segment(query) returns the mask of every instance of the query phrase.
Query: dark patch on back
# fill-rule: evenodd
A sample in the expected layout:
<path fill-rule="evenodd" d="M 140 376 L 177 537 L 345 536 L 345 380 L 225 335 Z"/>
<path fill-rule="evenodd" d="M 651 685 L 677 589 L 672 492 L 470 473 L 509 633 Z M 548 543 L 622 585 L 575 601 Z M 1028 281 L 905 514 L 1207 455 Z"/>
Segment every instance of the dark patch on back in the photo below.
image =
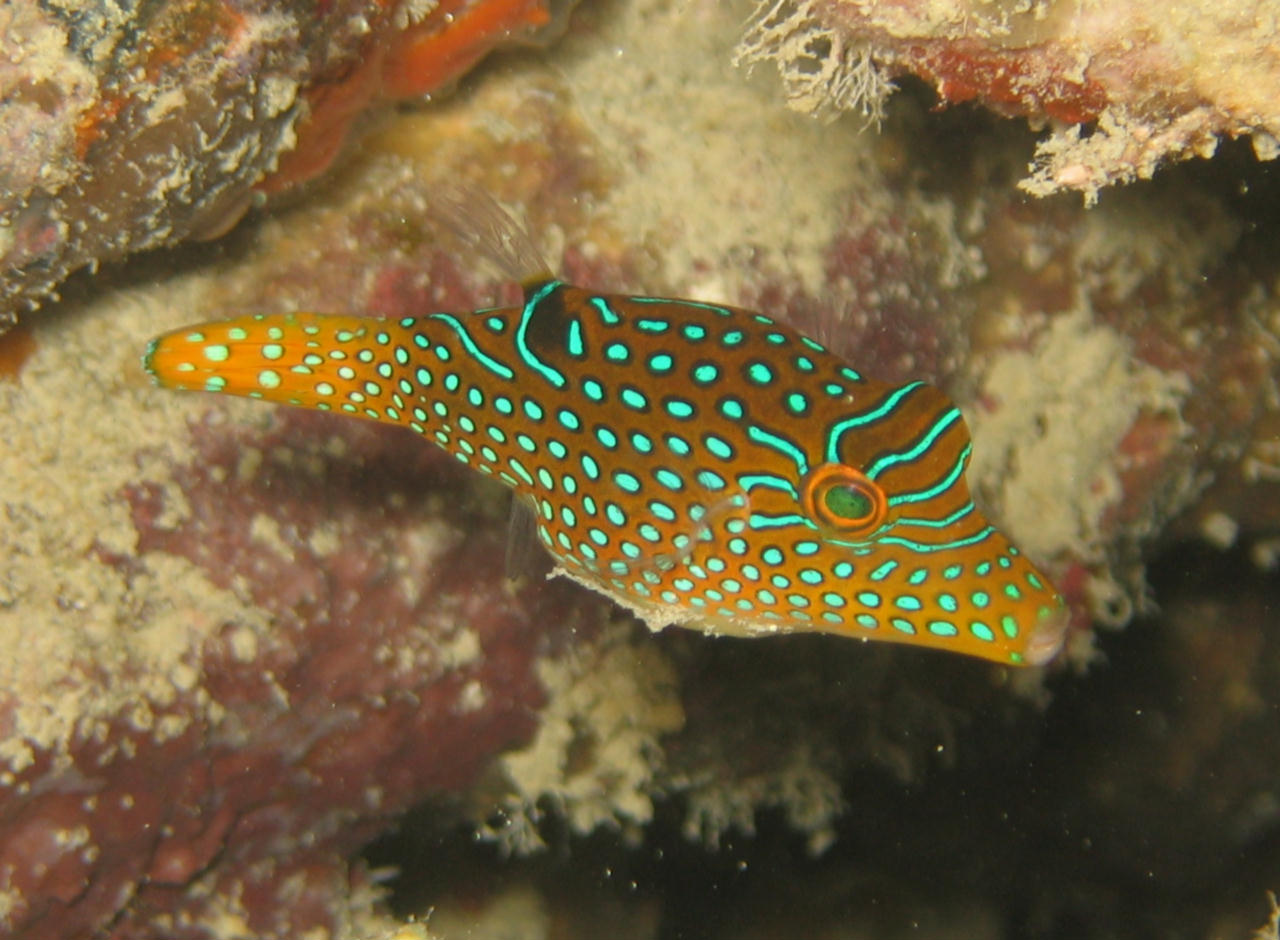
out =
<path fill-rule="evenodd" d="M 566 285 L 557 283 L 555 287 L 536 303 L 528 319 L 525 334 L 525 340 L 530 349 L 541 358 L 558 358 L 564 355 L 567 347 L 569 327 L 578 318 L 567 309 L 565 302 Z M 542 281 L 526 285 L 525 290 L 526 300 L 545 288 L 549 282 Z"/>

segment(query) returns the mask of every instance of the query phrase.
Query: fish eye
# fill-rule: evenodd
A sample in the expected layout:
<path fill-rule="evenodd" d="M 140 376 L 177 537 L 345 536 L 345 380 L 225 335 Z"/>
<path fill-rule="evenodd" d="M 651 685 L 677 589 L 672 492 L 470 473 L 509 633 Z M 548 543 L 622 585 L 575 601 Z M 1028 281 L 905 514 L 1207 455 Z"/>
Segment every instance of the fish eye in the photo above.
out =
<path fill-rule="evenodd" d="M 887 500 L 883 490 L 858 469 L 841 464 L 825 464 L 813 470 L 802 483 L 801 496 L 805 511 L 815 520 L 847 536 L 869 535 L 880 527 L 887 515 Z"/>

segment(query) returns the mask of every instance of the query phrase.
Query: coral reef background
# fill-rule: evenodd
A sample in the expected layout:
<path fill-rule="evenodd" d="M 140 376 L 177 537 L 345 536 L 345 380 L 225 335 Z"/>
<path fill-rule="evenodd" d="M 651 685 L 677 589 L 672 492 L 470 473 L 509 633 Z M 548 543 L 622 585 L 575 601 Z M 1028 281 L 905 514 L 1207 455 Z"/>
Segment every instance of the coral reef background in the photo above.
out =
<path fill-rule="evenodd" d="M 735 69 L 734 53 L 762 49 L 747 3 L 600 0 L 579 6 L 556 45 L 492 58 L 446 99 L 387 113 L 336 168 L 290 200 L 270 201 L 217 241 L 158 252 L 64 281 L 63 295 L 0 340 L 0 923 L 27 937 L 893 937 L 1243 937 L 1266 918 L 1265 890 L 1277 886 L 1280 484 L 1275 354 L 1280 350 L 1280 184 L 1243 141 L 1082 206 L 1077 194 L 1034 200 L 1018 188 L 1037 147 L 1035 132 L 971 104 L 939 112 L 927 86 L 904 78 L 870 131 L 859 113 L 824 123 L 785 109 L 785 84 L 767 67 Z M 305 308 L 403 315 L 512 301 L 516 290 L 431 218 L 432 186 L 458 180 L 480 186 L 514 209 L 568 279 L 605 290 L 696 296 L 780 313 L 880 378 L 936 380 L 961 404 L 975 432 L 974 489 L 1011 536 L 1056 578 L 1076 612 L 1068 652 L 1048 670 L 1026 671 L 815 636 L 747 642 L 647 631 L 569 583 L 503 578 L 507 509 L 500 492 L 412 436 L 327 416 L 151 390 L 137 360 L 152 334 L 220 314 Z M 943 87 L 942 100 L 999 101 L 986 66 L 965 72 L 974 95 Z M 814 55 L 844 54 L 823 19 Z M 861 75 L 877 94 L 900 61 Z M 236 185 L 254 187 L 268 170 L 257 164 Z"/>

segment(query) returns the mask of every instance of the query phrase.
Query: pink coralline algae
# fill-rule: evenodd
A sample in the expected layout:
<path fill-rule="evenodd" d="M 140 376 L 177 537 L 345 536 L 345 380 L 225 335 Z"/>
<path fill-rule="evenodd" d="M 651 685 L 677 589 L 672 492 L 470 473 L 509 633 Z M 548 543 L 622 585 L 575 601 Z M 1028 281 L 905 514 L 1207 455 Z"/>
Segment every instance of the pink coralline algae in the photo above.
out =
<path fill-rule="evenodd" d="M 456 793 L 470 786 L 492 756 L 529 738 L 543 693 L 531 664 L 568 630 L 593 631 L 595 607 L 561 585 L 507 590 L 501 571 L 501 524 L 466 533 L 467 501 L 437 495 L 467 487 L 458 470 L 406 437 L 284 414 L 273 431 L 249 436 L 212 425 L 198 429 L 198 460 L 173 474 L 187 506 L 175 524 L 163 491 L 147 484 L 128 488 L 141 559 L 165 555 L 187 559 L 271 618 L 271 634 L 261 638 L 230 622 L 215 632 L 166 708 L 140 700 L 100 729 L 76 734 L 59 754 L 43 753 L 0 786 L 0 869 L 6 929 L 32 938 L 204 936 L 217 911 L 238 897 L 239 915 L 258 936 L 284 936 L 335 925 L 334 887 L 349 878 L 345 860 L 405 807 L 432 794 Z M 299 881 L 316 886 L 311 903 L 291 900 Z M 128 578 L 138 560 L 102 554 Z"/>
<path fill-rule="evenodd" d="M 315 10 L 310 4 L 273 4 L 269 8 L 218 0 L 173 0 L 137 8 L 98 2 L 81 9 L 19 1 L 0 10 L 0 272 L 0 329 L 52 292 L 75 269 L 187 238 L 213 238 L 236 223 L 263 187 L 274 191 L 313 177 L 329 165 L 345 140 L 349 126 L 373 100 L 416 96 L 442 88 L 500 41 L 550 23 L 550 12 L 536 0 L 457 0 L 428 4 L 347 0 Z"/>
<path fill-rule="evenodd" d="M 791 104 L 805 111 L 856 110 L 878 118 L 894 77 L 910 73 L 934 85 L 942 104 L 976 101 L 1003 114 L 1025 116 L 1036 125 L 1052 124 L 1052 134 L 1040 143 L 1025 189 L 1036 194 L 1075 189 L 1093 201 L 1102 186 L 1149 177 L 1162 162 L 1213 154 L 1219 137 L 1251 136 L 1257 156 L 1268 160 L 1280 152 L 1280 111 L 1276 106 L 1280 64 L 1274 40 L 1275 24 L 1267 8 L 1254 2 L 1193 4 L 1176 8 L 1138 3 L 1082 3 L 1051 0 L 1015 6 L 956 1 L 942 4 L 856 0 L 766 0 L 760 5 L 739 53 L 740 62 L 775 61 L 781 69 Z"/>

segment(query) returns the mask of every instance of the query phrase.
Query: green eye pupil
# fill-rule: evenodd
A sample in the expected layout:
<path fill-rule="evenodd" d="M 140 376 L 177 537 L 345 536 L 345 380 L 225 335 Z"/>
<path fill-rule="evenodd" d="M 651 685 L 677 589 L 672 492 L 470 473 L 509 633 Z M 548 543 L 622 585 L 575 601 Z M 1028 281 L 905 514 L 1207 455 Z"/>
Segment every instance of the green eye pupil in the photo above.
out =
<path fill-rule="evenodd" d="M 839 518 L 855 520 L 865 519 L 872 514 L 872 507 L 871 500 L 861 491 L 853 487 L 843 486 L 834 486 L 829 489 L 824 496 L 824 503 L 827 509 L 835 516 Z"/>

